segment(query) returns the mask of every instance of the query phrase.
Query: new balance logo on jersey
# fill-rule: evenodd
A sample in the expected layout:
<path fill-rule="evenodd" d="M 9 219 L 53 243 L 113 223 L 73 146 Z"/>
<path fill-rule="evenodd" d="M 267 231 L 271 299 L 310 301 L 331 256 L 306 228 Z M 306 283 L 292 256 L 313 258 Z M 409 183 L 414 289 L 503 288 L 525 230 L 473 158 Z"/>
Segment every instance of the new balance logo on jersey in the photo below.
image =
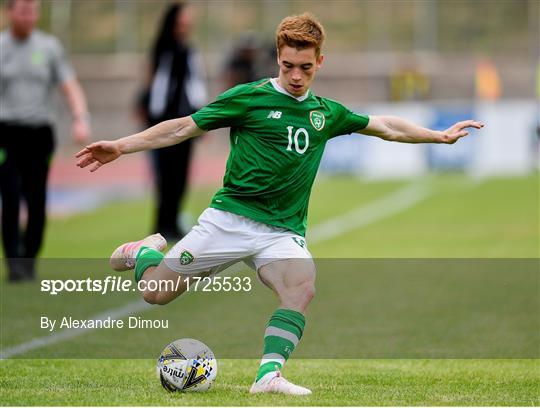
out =
<path fill-rule="evenodd" d="M 282 112 L 280 111 L 270 111 L 267 117 L 268 118 L 276 119 L 280 119 L 282 115 Z"/>

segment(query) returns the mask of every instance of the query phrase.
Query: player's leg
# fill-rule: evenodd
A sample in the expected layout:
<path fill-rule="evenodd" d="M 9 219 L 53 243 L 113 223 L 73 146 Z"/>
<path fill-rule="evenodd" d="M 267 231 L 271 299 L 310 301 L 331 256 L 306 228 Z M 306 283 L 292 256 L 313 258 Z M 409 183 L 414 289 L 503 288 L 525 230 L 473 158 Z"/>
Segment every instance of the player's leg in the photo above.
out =
<path fill-rule="evenodd" d="M 165 305 L 187 291 L 188 278 L 209 276 L 212 272 L 210 271 L 201 272 L 188 275 L 181 274 L 170 269 L 165 262 L 161 262 L 157 267 L 151 266 L 147 268 L 142 276 L 141 281 L 145 283 L 140 286 L 145 289 L 141 292 L 144 299 L 147 303 L 152 304 Z"/>
<path fill-rule="evenodd" d="M 259 269 L 259 275 L 262 281 L 275 292 L 278 297 L 280 305 L 269 320 L 265 333 L 263 355 L 256 380 L 251 389 L 250 393 L 274 392 L 297 395 L 311 395 L 311 390 L 291 383 L 282 377 L 280 371 L 286 361 L 298 345 L 303 333 L 305 324 L 305 318 L 304 314 L 315 292 L 315 268 L 312 259 L 289 259 L 271 262 Z"/>
<path fill-rule="evenodd" d="M 166 240 L 159 234 L 153 234 L 139 241 L 126 243 L 117 248 L 113 253 L 110 259 L 110 263 L 112 268 L 117 271 L 134 270 L 135 279 L 145 301 L 151 304 L 165 305 L 186 291 L 187 287 L 186 282 L 186 275 L 173 271 L 163 260 L 165 256 L 162 251 L 166 248 L 167 244 Z M 209 273 L 202 272 L 192 274 L 187 276 L 205 276 Z"/>
<path fill-rule="evenodd" d="M 292 310 L 304 314 L 315 293 L 315 279 L 316 275 L 315 266 L 313 260 L 309 258 L 290 259 L 278 260 L 269 263 L 261 267 L 258 272 L 263 283 L 273 290 L 278 297 L 280 304 L 280 308 Z"/>
<path fill-rule="evenodd" d="M 152 152 L 152 156 L 154 167 L 156 182 L 156 213 L 155 230 L 160 232 L 167 238 L 178 240 L 182 238 L 186 232 L 181 230 L 177 223 L 178 212 L 185 189 L 189 164 L 189 158 L 192 146 L 191 139 L 181 144 L 156 150 Z"/>
<path fill-rule="evenodd" d="M 19 243 L 20 235 L 19 224 L 20 202 L 20 181 L 18 172 L 13 164 L 6 160 L 0 167 L 0 192 L 2 203 L 1 219 L 2 227 L 2 240 L 4 255 L 8 258 L 17 258 L 22 256 L 19 251 Z"/>
<path fill-rule="evenodd" d="M 263 283 L 273 290 L 279 300 L 279 307 L 270 318 L 265 332 L 263 355 L 256 380 L 251 389 L 251 393 L 268 392 L 276 392 L 288 394 L 303 395 L 311 394 L 310 390 L 293 384 L 281 377 L 280 371 L 284 364 L 298 345 L 303 333 L 305 325 L 305 312 L 315 293 L 315 266 L 303 238 L 289 234 L 282 234 L 263 254 L 291 258 L 273 261 L 259 257 L 254 262 L 259 265 L 258 273 Z"/>
<path fill-rule="evenodd" d="M 47 182 L 50 164 L 55 145 L 52 130 L 49 126 L 35 129 L 34 141 L 32 151 L 21 157 L 21 179 L 22 193 L 27 205 L 28 218 L 24 238 L 24 251 L 23 255 L 28 261 L 28 269 L 29 277 L 34 277 L 35 271 L 33 266 L 34 260 L 37 256 L 42 245 L 43 237 L 46 224 L 46 208 Z"/>
<path fill-rule="evenodd" d="M 144 299 L 150 303 L 165 304 L 176 298 L 187 289 L 185 277 L 202 277 L 217 273 L 231 265 L 252 254 L 250 241 L 242 229 L 242 222 L 238 220 L 239 216 L 211 208 L 206 210 L 199 218 L 198 223 L 185 237 L 173 246 L 166 256 L 162 252 L 167 245 L 166 240 L 159 234 L 154 234 L 140 241 L 123 244 L 114 251 L 110 259 L 111 267 L 118 271 L 134 269 L 136 282 L 145 281 L 141 285 Z"/>
<path fill-rule="evenodd" d="M 24 137 L 20 132 L 14 131 L 12 127 L 4 124 L 0 124 L 0 132 L 3 136 L 0 140 L 0 193 L 2 205 L 2 210 L 0 215 L 2 244 L 8 268 L 8 280 L 13 281 L 18 281 L 26 278 L 24 273 L 17 260 L 23 255 L 19 252 L 20 236 L 19 222 L 20 202 L 20 175 L 16 165 L 15 151 L 15 147 L 16 142 Z"/>
<path fill-rule="evenodd" d="M 190 156 L 192 148 L 192 140 L 190 139 L 182 143 L 165 148 L 165 155 L 169 161 L 168 168 L 162 176 L 164 180 L 164 188 L 167 190 L 163 192 L 163 198 L 164 204 L 161 209 L 163 218 L 161 221 L 165 221 L 169 226 L 168 222 L 174 222 L 175 228 L 175 232 L 177 239 L 181 239 L 187 233 L 178 224 L 177 220 L 179 213 L 181 214 L 182 199 L 186 190 L 189 167 Z"/>

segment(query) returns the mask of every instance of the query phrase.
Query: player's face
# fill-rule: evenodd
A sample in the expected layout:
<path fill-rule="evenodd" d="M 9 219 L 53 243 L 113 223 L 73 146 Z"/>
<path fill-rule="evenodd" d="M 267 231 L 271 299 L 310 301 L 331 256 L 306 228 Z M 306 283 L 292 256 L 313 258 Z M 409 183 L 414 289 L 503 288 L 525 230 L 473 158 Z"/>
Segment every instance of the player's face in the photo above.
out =
<path fill-rule="evenodd" d="M 17 37 L 27 37 L 33 30 L 39 18 L 39 5 L 38 1 L 28 0 L 17 0 L 8 10 L 8 14 L 12 30 Z"/>
<path fill-rule="evenodd" d="M 283 46 L 278 53 L 279 76 L 278 80 L 280 85 L 291 94 L 295 96 L 301 96 L 306 93 L 314 79 L 317 72 L 321 66 L 323 61 L 323 55 L 316 56 L 314 47 L 299 50 L 293 47 Z"/>
<path fill-rule="evenodd" d="M 185 5 L 181 12 L 177 13 L 174 29 L 174 35 L 176 40 L 180 42 L 187 41 L 190 35 L 192 27 L 193 19 L 192 11 Z"/>

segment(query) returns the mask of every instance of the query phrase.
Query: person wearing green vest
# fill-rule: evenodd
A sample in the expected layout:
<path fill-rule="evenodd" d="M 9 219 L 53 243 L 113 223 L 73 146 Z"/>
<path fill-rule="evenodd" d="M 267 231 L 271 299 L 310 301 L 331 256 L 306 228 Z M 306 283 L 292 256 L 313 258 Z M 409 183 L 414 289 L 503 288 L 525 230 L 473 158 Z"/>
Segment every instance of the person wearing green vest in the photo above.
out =
<path fill-rule="evenodd" d="M 176 144 L 213 129 L 230 127 L 230 152 L 222 187 L 215 195 L 195 227 L 165 255 L 161 252 L 168 245 L 158 233 L 139 241 L 123 244 L 113 252 L 110 261 L 114 270 L 134 269 L 136 281 L 156 282 L 170 280 L 184 283 L 173 290 L 142 291 L 144 299 L 151 304 L 167 304 L 186 290 L 185 278 L 193 276 L 211 276 L 242 260 L 256 271 L 262 282 L 276 293 L 280 306 L 270 318 L 265 332 L 263 357 L 251 393 L 272 392 L 295 395 L 312 394 L 309 389 L 293 384 L 282 377 L 280 370 L 300 341 L 305 327 L 305 312 L 315 292 L 315 267 L 305 238 L 309 197 L 326 142 L 334 137 L 352 133 L 361 133 L 392 141 L 410 143 L 453 143 L 468 134 L 468 128 L 482 129 L 483 124 L 473 120 L 459 122 L 444 131 L 433 131 L 392 116 L 372 116 L 356 114 L 337 102 L 314 94 L 309 88 L 324 60 L 321 50 L 325 35 L 324 28 L 310 13 L 286 17 L 279 25 L 276 35 L 279 76 L 239 85 L 225 92 L 214 101 L 190 116 L 163 122 L 142 132 L 113 141 L 101 141 L 88 146 L 77 154 L 79 168 L 89 167 L 91 172 L 125 154 Z"/>

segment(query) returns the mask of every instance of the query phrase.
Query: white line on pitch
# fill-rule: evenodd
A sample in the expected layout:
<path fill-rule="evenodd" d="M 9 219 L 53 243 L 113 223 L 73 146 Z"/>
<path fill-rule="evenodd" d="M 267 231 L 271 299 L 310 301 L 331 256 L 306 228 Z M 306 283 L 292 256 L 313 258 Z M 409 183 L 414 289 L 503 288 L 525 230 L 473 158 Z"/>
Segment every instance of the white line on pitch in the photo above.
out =
<path fill-rule="evenodd" d="M 310 244 L 316 244 L 336 237 L 342 234 L 368 225 L 406 210 L 428 197 L 432 193 L 424 184 L 412 183 L 375 201 L 355 209 L 350 212 L 325 221 L 312 227 L 308 239 Z M 64 330 L 60 332 L 37 338 L 0 351 L 0 359 L 7 359 L 30 351 L 39 348 L 77 337 L 95 329 L 85 328 Z M 152 307 L 141 299 L 118 308 L 108 310 L 88 319 L 93 320 L 118 319 Z"/>
<path fill-rule="evenodd" d="M 79 336 L 86 332 L 94 330 L 90 328 L 79 328 L 77 329 L 67 329 L 60 332 L 37 338 L 31 340 L 9 348 L 5 349 L 1 351 L 1 360 L 6 359 L 18 355 L 23 354 L 29 351 Z M 107 310 L 100 314 L 89 318 L 90 320 L 103 321 L 110 317 L 112 319 L 118 319 L 129 315 L 133 313 L 142 311 L 152 307 L 141 299 L 137 301 L 131 302 L 119 308 Z"/>
<path fill-rule="evenodd" d="M 433 193 L 424 183 L 412 183 L 375 201 L 355 209 L 349 212 L 320 223 L 311 228 L 307 241 L 311 245 L 332 239 L 345 233 L 366 226 L 404 211 L 412 207 L 425 199 Z"/>

